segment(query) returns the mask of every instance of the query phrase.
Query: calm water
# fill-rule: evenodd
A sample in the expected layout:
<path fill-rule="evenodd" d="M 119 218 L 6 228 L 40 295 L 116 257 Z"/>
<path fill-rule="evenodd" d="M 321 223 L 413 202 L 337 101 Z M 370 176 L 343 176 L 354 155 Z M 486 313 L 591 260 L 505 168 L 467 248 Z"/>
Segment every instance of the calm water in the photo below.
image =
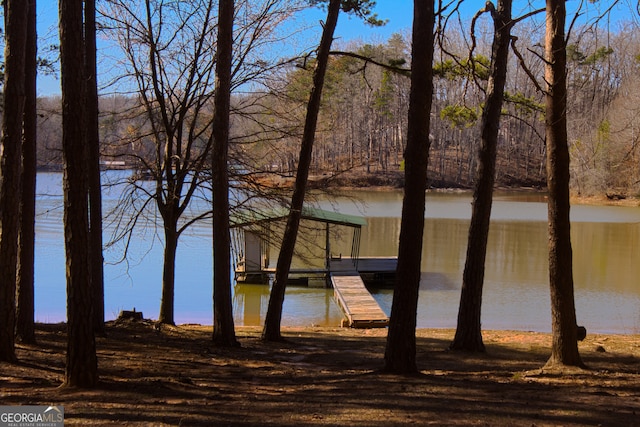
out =
<path fill-rule="evenodd" d="M 591 332 L 614 333 L 640 333 L 640 208 L 573 206 L 572 211 L 572 235 L 577 318 Z M 550 313 L 547 258 L 546 207 L 543 196 L 532 193 L 498 193 L 494 202 L 483 301 L 483 328 L 550 331 Z M 418 321 L 418 327 L 455 327 L 471 207 L 470 194 L 437 194 L 428 195 Z M 157 318 L 160 300 L 162 267 L 162 244 L 155 229 L 147 229 L 140 232 L 133 243 L 127 264 L 118 263 L 122 248 L 116 246 L 105 251 L 105 312 L 108 319 L 114 319 L 120 310 L 134 308 L 149 318 Z M 65 320 L 65 273 L 62 223 L 61 174 L 43 174 L 38 175 L 38 208 L 36 250 L 36 320 L 44 322 L 56 322 Z M 212 324 L 211 228 L 202 223 L 181 237 L 178 255 L 175 310 L 177 323 Z M 399 233 L 402 196 L 400 192 L 359 191 L 354 193 L 361 202 L 342 199 L 322 207 L 367 217 L 368 225 L 362 230 L 361 256 L 395 256 Z M 287 291 L 283 319 L 284 325 L 340 325 L 341 313 L 333 302 L 331 290 L 290 287 Z M 234 307 L 237 324 L 256 325 L 263 320 L 269 297 L 268 286 L 243 285 L 234 287 Z M 349 253 L 350 231 L 344 230 L 342 238 L 332 244 L 332 253 Z M 392 295 L 390 290 L 382 290 L 373 294 L 384 309 L 389 312 Z M 116 202 L 118 190 L 104 194 L 105 211 Z M 105 230 L 105 241 L 110 237 L 110 230 Z"/>

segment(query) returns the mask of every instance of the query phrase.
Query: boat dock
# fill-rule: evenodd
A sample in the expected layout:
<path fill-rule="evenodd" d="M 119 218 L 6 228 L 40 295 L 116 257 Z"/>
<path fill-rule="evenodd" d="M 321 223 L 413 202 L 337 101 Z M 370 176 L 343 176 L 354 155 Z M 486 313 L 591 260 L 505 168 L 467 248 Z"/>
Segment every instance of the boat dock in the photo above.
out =
<path fill-rule="evenodd" d="M 290 269 L 289 274 L 289 282 L 309 286 L 316 285 L 333 287 L 335 301 L 344 314 L 343 326 L 359 328 L 387 327 L 390 320 L 365 285 L 376 287 L 388 287 L 394 284 L 397 258 L 359 257 L 360 228 L 367 223 L 364 218 L 316 209 L 304 208 L 301 219 L 324 223 L 326 232 L 325 245 L 324 268 Z M 234 255 L 235 280 L 239 283 L 257 283 L 268 284 L 275 271 L 271 266 L 269 260 L 269 250 L 270 222 L 286 219 L 286 212 L 276 212 L 255 213 L 236 219 L 233 229 L 235 237 L 232 241 L 232 251 Z M 350 257 L 332 256 L 330 241 L 330 226 L 350 227 L 354 230 Z"/>
<path fill-rule="evenodd" d="M 332 273 L 334 272 L 347 271 L 354 268 L 363 280 L 366 286 L 370 286 L 376 288 L 392 288 L 395 283 L 395 276 L 397 264 L 397 257 L 363 257 L 359 258 L 331 258 L 328 270 Z"/>

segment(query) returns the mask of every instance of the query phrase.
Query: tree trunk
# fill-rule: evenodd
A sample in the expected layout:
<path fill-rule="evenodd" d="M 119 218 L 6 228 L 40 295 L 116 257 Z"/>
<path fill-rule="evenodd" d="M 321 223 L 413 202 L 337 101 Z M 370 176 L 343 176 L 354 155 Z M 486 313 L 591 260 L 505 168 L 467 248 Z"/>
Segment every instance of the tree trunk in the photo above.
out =
<path fill-rule="evenodd" d="M 36 0 L 30 0 L 27 27 L 27 42 L 25 64 L 25 100 L 23 126 L 23 156 L 21 205 L 17 289 L 16 338 L 23 343 L 35 343 L 34 312 L 34 263 L 35 241 L 35 207 L 37 164 L 36 152 L 37 130 L 36 90 L 37 62 L 36 5 Z"/>
<path fill-rule="evenodd" d="M 481 307 L 487 244 L 489 231 L 493 189 L 495 180 L 496 158 L 498 134 L 506 78 L 511 26 L 511 0 L 499 0 L 497 12 L 489 1 L 484 11 L 488 11 L 493 15 L 494 29 L 494 37 L 492 52 L 491 70 L 486 93 L 486 102 L 482 117 L 482 132 L 476 183 L 475 185 L 469 234 L 456 333 L 449 349 L 476 352 L 485 352 L 481 329 Z"/>
<path fill-rule="evenodd" d="M 164 218 L 165 242 L 163 264 L 162 291 L 160 310 L 158 322 L 164 324 L 175 325 L 174 314 L 175 275 L 175 268 L 178 240 L 177 224 L 175 219 L 169 220 L 167 215 Z"/>
<path fill-rule="evenodd" d="M 212 164 L 213 168 L 213 224 L 214 292 L 214 316 L 213 339 L 215 344 L 223 346 L 234 346 L 238 345 L 235 334 L 231 291 L 230 262 L 229 193 L 228 160 L 230 100 L 231 91 L 233 40 L 234 0 L 220 0 L 219 4 L 215 94 L 214 101 L 215 109 L 213 121 L 213 133 L 214 139 Z"/>
<path fill-rule="evenodd" d="M 263 340 L 272 341 L 282 340 L 280 328 L 285 292 L 299 227 L 302 211 L 311 161 L 314 141 L 324 82 L 334 31 L 337 24 L 341 4 L 340 0 L 330 0 L 318 52 L 317 62 L 313 77 L 313 85 L 308 103 L 298 165 L 291 204 L 277 263 L 275 280 L 272 287 L 262 336 Z"/>
<path fill-rule="evenodd" d="M 88 166 L 89 199 L 90 217 L 90 253 L 91 277 L 94 312 L 94 326 L 96 333 L 104 334 L 104 289 L 102 223 L 102 207 L 100 165 L 99 122 L 96 56 L 96 21 L 95 0 L 85 0 L 85 59 L 87 88 L 86 107 Z"/>
<path fill-rule="evenodd" d="M 415 335 L 418 297 L 420 280 L 424 225 L 425 201 L 429 147 L 430 116 L 433 90 L 433 72 L 432 68 L 434 45 L 434 5 L 432 1 L 414 0 L 414 16 L 413 20 L 411 82 L 407 143 L 405 154 L 405 185 L 400 230 L 397 272 L 385 353 L 385 371 L 396 373 L 413 373 L 417 371 L 416 358 L 416 340 Z"/>
<path fill-rule="evenodd" d="M 60 47 L 62 94 L 62 115 L 64 171 L 63 177 L 65 249 L 66 254 L 68 340 L 67 347 L 65 381 L 64 385 L 70 387 L 94 387 L 98 381 L 96 349 L 93 322 L 93 305 L 89 257 L 88 192 L 86 158 L 86 140 L 84 114 L 86 108 L 85 96 L 83 21 L 83 0 L 61 0 L 59 4 L 60 17 Z"/>
<path fill-rule="evenodd" d="M 569 159 L 566 110 L 566 45 L 564 29 L 566 17 L 565 0 L 547 0 L 545 52 L 546 57 L 545 74 L 547 85 L 545 126 L 546 130 L 549 239 L 549 270 L 553 337 L 551 355 L 546 365 L 550 367 L 567 365 L 572 366 L 583 366 L 577 344 L 577 327 L 574 300 L 572 265 L 572 251 L 570 235 L 569 171 Z"/>
<path fill-rule="evenodd" d="M 5 64 L 4 97 L 0 170 L 0 361 L 14 362 L 16 359 L 15 352 L 16 281 L 17 267 L 19 216 L 21 192 L 20 187 L 21 156 L 23 117 L 25 98 L 25 58 L 27 26 L 28 3 L 23 0 L 8 0 L 4 2 L 5 12 Z"/>

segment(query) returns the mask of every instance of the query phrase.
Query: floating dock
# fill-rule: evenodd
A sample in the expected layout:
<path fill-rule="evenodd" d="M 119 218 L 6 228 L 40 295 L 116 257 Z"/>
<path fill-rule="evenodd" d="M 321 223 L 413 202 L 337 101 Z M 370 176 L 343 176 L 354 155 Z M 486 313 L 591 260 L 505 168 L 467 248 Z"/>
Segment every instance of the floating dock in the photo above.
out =
<path fill-rule="evenodd" d="M 376 288 L 392 288 L 395 283 L 395 279 L 397 264 L 397 257 L 380 257 L 344 258 L 331 258 L 328 270 L 330 273 L 348 271 L 355 269 L 363 280 L 366 286 L 370 286 Z"/>

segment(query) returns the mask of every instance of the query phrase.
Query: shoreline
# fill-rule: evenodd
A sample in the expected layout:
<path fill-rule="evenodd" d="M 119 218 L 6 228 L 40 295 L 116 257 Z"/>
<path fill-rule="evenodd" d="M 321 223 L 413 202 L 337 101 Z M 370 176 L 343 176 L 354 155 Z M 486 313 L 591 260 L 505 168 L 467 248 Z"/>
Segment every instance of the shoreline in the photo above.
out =
<path fill-rule="evenodd" d="M 319 175 L 309 177 L 309 186 L 310 190 L 325 189 L 337 191 L 346 191 L 366 189 L 372 191 L 402 191 L 404 175 L 396 173 L 387 173 L 379 176 L 375 175 L 370 177 L 354 176 L 345 176 L 327 177 Z M 592 205 L 617 206 L 640 207 L 640 194 L 632 195 L 624 193 L 606 193 L 590 195 L 581 195 L 573 191 L 570 195 L 571 204 Z M 547 189 L 534 183 L 530 185 L 511 186 L 498 184 L 494 187 L 494 191 L 517 192 L 546 195 Z M 467 186 L 451 186 L 446 182 L 434 182 L 428 187 L 427 192 L 444 193 L 473 193 L 473 187 Z M 288 179 L 282 179 L 278 184 L 283 185 L 292 184 Z"/>
<path fill-rule="evenodd" d="M 570 193 L 570 204 L 575 205 L 611 206 L 632 207 L 640 207 L 640 195 L 636 196 L 607 196 L 606 194 L 592 195 L 587 196 Z M 357 190 L 363 190 L 381 192 L 386 192 L 403 191 L 402 187 L 386 185 L 357 186 L 346 185 L 328 187 L 338 192 L 345 192 Z M 530 194 L 534 194 L 546 197 L 547 190 L 534 187 L 510 187 L 500 186 L 494 188 L 494 193 L 499 192 Z M 431 187 L 427 189 L 427 194 L 431 193 L 454 194 L 466 194 L 473 195 L 473 188 L 457 187 Z"/>
<path fill-rule="evenodd" d="M 356 333 L 360 330 L 363 335 L 378 336 L 386 335 L 387 327 L 381 328 L 355 328 L 327 325 L 282 325 L 280 330 L 292 332 L 299 331 L 335 332 L 337 333 L 349 331 Z M 175 325 L 162 325 L 158 324 L 157 320 L 145 318 L 141 320 L 120 319 L 105 320 L 106 326 L 116 326 L 130 323 L 165 328 L 189 329 L 197 331 L 205 331 L 212 330 L 214 324 L 208 324 L 192 322 L 178 323 Z M 552 336 L 552 332 L 520 329 L 483 329 L 482 334 L 489 334 L 493 335 L 500 334 L 524 334 Z M 456 329 L 451 327 L 416 327 L 416 336 L 432 333 L 438 335 L 454 334 Z M 591 332 L 587 327 L 587 336 L 634 337 L 640 341 L 640 332 Z M 263 325 L 239 325 L 235 324 L 235 330 L 236 334 L 247 332 L 252 334 L 261 333 Z M 66 322 L 35 322 L 36 328 L 45 328 L 66 327 Z"/>

